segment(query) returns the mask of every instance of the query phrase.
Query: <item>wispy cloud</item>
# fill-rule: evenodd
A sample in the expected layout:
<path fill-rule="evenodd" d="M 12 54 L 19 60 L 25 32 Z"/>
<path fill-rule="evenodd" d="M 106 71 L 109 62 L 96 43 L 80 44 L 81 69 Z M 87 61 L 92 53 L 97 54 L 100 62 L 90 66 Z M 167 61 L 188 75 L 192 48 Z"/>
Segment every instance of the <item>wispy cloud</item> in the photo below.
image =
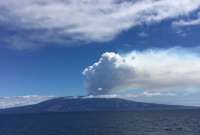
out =
<path fill-rule="evenodd" d="M 83 74 L 86 78 L 86 84 L 89 94 L 94 95 L 111 94 L 121 92 L 127 90 L 142 90 L 146 91 L 146 95 L 162 93 L 177 91 L 181 91 L 193 89 L 199 90 L 200 86 L 200 56 L 197 52 L 192 49 L 191 50 L 187 50 L 183 48 L 172 48 L 164 50 L 156 49 L 152 49 L 144 51 L 134 51 L 130 53 L 124 54 L 119 54 L 112 52 L 108 52 L 104 53 L 98 61 L 84 70 Z"/>
<path fill-rule="evenodd" d="M 168 92 L 152 92 L 144 91 L 140 93 L 134 93 L 118 94 L 112 94 L 96 95 L 89 95 L 82 98 L 120 98 L 129 99 L 133 100 L 139 98 L 158 97 L 163 97 L 176 96 L 176 93 Z"/>
<path fill-rule="evenodd" d="M 183 19 L 173 22 L 173 26 L 180 27 L 193 26 L 200 25 L 200 12 L 199 12 L 196 18 L 192 19 L 183 20 L 185 19 Z"/>
<path fill-rule="evenodd" d="M 68 42 L 78 41 L 93 42 L 103 42 L 112 39 L 122 32 L 138 25 L 155 23 L 170 18 L 178 18 L 181 16 L 186 16 L 195 11 L 200 7 L 200 0 L 178 0 L 174 1 L 170 0 L 126 0 L 122 1 L 116 0 L 17 0 L 0 1 L 0 24 L 1 30 L 0 34 L 1 36 L 0 40 L 1 44 L 9 45 L 21 49 L 40 46 L 56 44 L 64 44 L 69 47 Z"/>
<path fill-rule="evenodd" d="M 24 96 L 8 97 L 0 97 L 0 109 L 5 108 L 15 107 L 28 105 L 35 104 L 36 104 L 43 101 L 53 98 L 52 96 L 40 96 L 33 95 L 29 96 Z"/>

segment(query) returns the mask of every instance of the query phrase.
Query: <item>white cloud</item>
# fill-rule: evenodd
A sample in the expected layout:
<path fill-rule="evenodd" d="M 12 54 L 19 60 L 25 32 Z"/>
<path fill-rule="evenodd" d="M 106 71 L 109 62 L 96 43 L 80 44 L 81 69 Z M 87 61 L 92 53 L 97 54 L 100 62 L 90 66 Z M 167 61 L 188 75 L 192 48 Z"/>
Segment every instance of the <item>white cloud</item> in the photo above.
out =
<path fill-rule="evenodd" d="M 36 104 L 43 101 L 53 98 L 54 97 L 48 96 L 38 96 L 34 95 L 36 96 L 24 96 L 8 97 L 0 97 L 0 109 L 5 108 L 16 107 L 23 106 L 27 105 Z"/>
<path fill-rule="evenodd" d="M 151 93 L 154 92 L 158 93 L 165 92 L 163 93 L 170 92 L 176 90 L 182 91 L 192 89 L 200 89 L 200 55 L 196 51 L 192 50 L 188 50 L 181 48 L 172 48 L 166 50 L 152 49 L 139 52 L 140 51 L 134 51 L 130 53 L 124 54 L 121 55 L 113 52 L 108 52 L 103 54 L 99 60 L 99 61 L 88 67 L 83 71 L 83 74 L 86 78 L 86 83 L 87 89 L 89 94 L 94 95 L 111 94 L 116 93 L 120 91 L 133 89 L 133 90 L 144 90 Z M 101 91 L 97 90 L 101 87 Z"/>
<path fill-rule="evenodd" d="M 176 93 L 168 92 L 169 93 L 157 92 L 151 92 L 145 91 L 141 94 L 144 96 L 148 97 L 161 96 L 176 96 Z"/>
<path fill-rule="evenodd" d="M 173 22 L 173 26 L 180 27 L 189 26 L 193 26 L 200 25 L 200 13 L 198 13 L 198 15 L 195 19 L 183 20 L 183 19 Z"/>
<path fill-rule="evenodd" d="M 92 42 L 91 41 L 101 42 L 112 39 L 123 31 L 134 27 L 138 25 L 159 22 L 166 19 L 173 18 L 177 18 L 181 16 L 186 16 L 195 11 L 200 7 L 200 0 L 174 0 L 176 1 L 168 0 L 126 0 L 122 1 L 118 0 L 17 0 L 0 1 L 0 25 L 4 36 L 1 36 L 1 41 L 5 44 L 9 44 L 20 49 L 26 48 L 34 46 L 39 46 L 47 44 L 61 44 L 70 41 L 75 41 L 79 40 Z"/>
<path fill-rule="evenodd" d="M 173 23 L 173 25 L 178 26 L 191 26 L 200 25 L 200 18 L 193 20 L 180 20 Z"/>
<path fill-rule="evenodd" d="M 165 96 L 167 97 L 172 96 L 176 96 L 176 93 L 168 92 L 160 93 L 162 92 L 152 92 L 144 91 L 144 92 L 132 94 L 129 93 L 121 95 L 122 94 L 112 94 L 96 95 L 89 95 L 82 98 L 117 98 L 128 99 L 133 100 L 138 98 L 142 98 L 155 97 L 165 97 Z"/>
<path fill-rule="evenodd" d="M 148 33 L 144 32 L 140 32 L 138 35 L 138 36 L 143 37 L 143 38 L 148 37 Z"/>

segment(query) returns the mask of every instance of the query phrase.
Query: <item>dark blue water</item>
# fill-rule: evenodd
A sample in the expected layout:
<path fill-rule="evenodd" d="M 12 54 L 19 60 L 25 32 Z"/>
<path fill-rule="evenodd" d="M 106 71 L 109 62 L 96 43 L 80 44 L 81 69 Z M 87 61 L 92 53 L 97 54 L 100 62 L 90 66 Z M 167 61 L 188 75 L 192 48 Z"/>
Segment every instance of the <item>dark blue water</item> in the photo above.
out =
<path fill-rule="evenodd" d="M 0 135 L 200 135 L 200 111 L 188 110 L 186 111 L 171 111 L 139 112 L 102 112 L 68 113 L 60 113 L 38 114 L 0 115 Z"/>

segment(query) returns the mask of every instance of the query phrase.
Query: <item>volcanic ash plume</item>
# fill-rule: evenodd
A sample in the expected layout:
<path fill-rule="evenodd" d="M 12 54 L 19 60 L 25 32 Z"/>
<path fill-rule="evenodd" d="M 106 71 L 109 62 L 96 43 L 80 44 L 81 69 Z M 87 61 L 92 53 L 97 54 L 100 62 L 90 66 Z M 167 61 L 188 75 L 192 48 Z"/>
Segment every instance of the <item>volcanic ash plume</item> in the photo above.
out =
<path fill-rule="evenodd" d="M 165 50 L 148 50 L 139 52 L 137 51 L 121 55 L 113 52 L 107 52 L 102 55 L 99 61 L 88 67 L 83 71 L 83 74 L 86 78 L 86 85 L 89 95 L 100 95 L 113 94 L 124 90 L 131 89 L 141 89 L 147 91 L 155 91 L 164 92 L 173 90 L 196 89 L 200 88 L 200 56 L 196 52 L 192 50 L 188 51 L 182 48 L 172 48 Z"/>

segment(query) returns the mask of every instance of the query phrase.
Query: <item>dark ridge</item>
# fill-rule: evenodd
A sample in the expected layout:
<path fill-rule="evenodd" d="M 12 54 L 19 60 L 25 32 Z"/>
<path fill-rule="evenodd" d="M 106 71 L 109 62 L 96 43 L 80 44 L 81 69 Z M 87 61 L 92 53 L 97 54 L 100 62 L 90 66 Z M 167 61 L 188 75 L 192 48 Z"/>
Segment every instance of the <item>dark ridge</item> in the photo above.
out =
<path fill-rule="evenodd" d="M 167 110 L 188 109 L 195 109 L 196 107 L 179 106 L 173 105 L 169 105 L 157 104 L 149 103 L 137 102 L 129 100 L 117 98 L 86 98 L 82 97 L 76 98 L 60 97 L 62 98 L 57 98 L 48 100 L 40 103 L 38 104 L 20 107 L 10 108 L 6 109 L 2 109 L 1 108 L 0 113 L 38 113 L 59 112 L 79 112 L 100 111 L 136 111 L 155 110 Z"/>

